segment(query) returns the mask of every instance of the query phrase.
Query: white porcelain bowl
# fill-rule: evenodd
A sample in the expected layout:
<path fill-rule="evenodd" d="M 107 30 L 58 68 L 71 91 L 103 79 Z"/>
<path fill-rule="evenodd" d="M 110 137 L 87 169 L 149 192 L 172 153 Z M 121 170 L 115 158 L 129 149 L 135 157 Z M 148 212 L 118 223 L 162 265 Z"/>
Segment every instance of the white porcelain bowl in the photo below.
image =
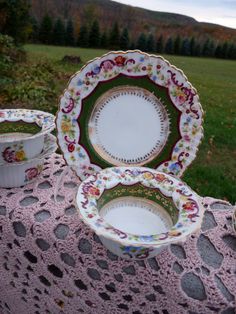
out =
<path fill-rule="evenodd" d="M 57 148 L 56 137 L 50 134 L 45 136 L 45 140 L 43 150 L 40 155 L 32 159 L 26 161 L 10 163 L 0 163 L 0 187 L 5 188 L 11 188 L 23 186 L 28 183 L 32 182 L 39 176 L 43 169 L 44 159 L 48 156 L 55 152 Z"/>
<path fill-rule="evenodd" d="M 105 247 L 117 255 L 127 259 L 140 259 L 149 258 L 155 256 L 167 246 L 172 243 L 185 241 L 185 238 L 200 228 L 204 212 L 204 208 L 202 204 L 202 199 L 184 183 L 180 180 L 170 175 L 152 169 L 141 167 L 115 167 L 108 168 L 88 177 L 79 187 L 76 199 L 76 204 L 79 214 L 82 219 L 100 238 Z"/>
<path fill-rule="evenodd" d="M 42 152 L 44 145 L 44 139 L 45 135 L 51 132 L 55 128 L 55 124 L 54 122 L 55 118 L 52 114 L 36 110 L 18 109 L 5 109 L 0 111 L 0 163 L 12 163 L 26 161 L 31 159 L 37 156 Z M 9 133 L 2 132 L 1 128 L 4 124 L 8 124 L 10 129 L 11 129 Z M 21 129 L 21 123 L 24 123 L 24 125 Z M 34 132 L 32 133 L 33 128 L 34 128 Z"/>

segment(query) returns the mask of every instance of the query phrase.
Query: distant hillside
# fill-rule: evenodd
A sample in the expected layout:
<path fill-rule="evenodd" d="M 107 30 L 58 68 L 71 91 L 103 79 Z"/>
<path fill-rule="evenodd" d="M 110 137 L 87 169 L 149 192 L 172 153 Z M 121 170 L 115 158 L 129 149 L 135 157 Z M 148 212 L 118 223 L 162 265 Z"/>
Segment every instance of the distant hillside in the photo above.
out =
<path fill-rule="evenodd" d="M 55 19 L 59 17 L 65 20 L 71 17 L 77 29 L 83 24 L 90 23 L 96 18 L 99 22 L 102 30 L 109 30 L 114 21 L 118 21 L 119 25 L 123 27 L 128 27 L 131 37 L 136 38 L 138 33 L 144 32 L 151 33 L 156 37 L 161 34 L 166 37 L 179 35 L 185 37 L 195 36 L 201 40 L 209 37 L 218 41 L 231 41 L 236 42 L 236 30 L 218 25 L 206 23 L 201 23 L 190 17 L 184 15 L 152 11 L 140 8 L 130 6 L 108 0 L 29 0 L 32 6 L 31 13 L 39 22 L 46 13 L 47 13 Z"/>

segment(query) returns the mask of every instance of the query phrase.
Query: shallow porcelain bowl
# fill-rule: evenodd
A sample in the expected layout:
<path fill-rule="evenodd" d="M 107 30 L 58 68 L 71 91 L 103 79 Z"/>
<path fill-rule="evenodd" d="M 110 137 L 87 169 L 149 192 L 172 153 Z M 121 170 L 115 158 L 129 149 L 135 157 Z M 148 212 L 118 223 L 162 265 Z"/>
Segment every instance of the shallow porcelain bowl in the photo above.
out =
<path fill-rule="evenodd" d="M 55 128 L 54 117 L 52 114 L 36 110 L 18 109 L 5 109 L 0 111 L 0 163 L 12 163 L 26 161 L 38 156 L 42 152 L 44 145 L 44 139 L 45 135 L 51 132 Z"/>
<path fill-rule="evenodd" d="M 171 243 L 182 242 L 191 234 L 200 228 L 204 211 L 201 198 L 184 183 L 180 180 L 170 175 L 152 169 L 141 167 L 115 167 L 108 168 L 88 177 L 80 186 L 76 198 L 76 203 L 80 217 L 100 238 L 105 247 L 118 256 L 128 259 L 143 259 L 155 256 Z"/>
<path fill-rule="evenodd" d="M 56 137 L 50 134 L 45 135 L 45 139 L 44 143 L 43 150 L 40 155 L 32 159 L 26 161 L 10 163 L 6 164 L 7 163 L 0 163 L 0 187 L 5 188 L 11 188 L 23 186 L 28 183 L 32 182 L 39 176 L 43 169 L 44 159 L 48 156 L 52 154 L 57 148 Z"/>

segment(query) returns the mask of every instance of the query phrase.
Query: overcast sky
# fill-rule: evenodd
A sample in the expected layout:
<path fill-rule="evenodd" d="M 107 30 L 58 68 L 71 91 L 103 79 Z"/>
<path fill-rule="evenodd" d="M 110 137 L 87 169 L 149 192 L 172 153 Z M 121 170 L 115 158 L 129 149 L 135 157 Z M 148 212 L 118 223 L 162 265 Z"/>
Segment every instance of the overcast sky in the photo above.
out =
<path fill-rule="evenodd" d="M 158 11 L 178 13 L 190 16 L 196 19 L 197 21 L 214 23 L 230 27 L 236 29 L 236 0 L 197 0 L 193 1 L 189 0 L 114 0 L 114 1 L 135 6 L 146 8 L 151 10 Z"/>

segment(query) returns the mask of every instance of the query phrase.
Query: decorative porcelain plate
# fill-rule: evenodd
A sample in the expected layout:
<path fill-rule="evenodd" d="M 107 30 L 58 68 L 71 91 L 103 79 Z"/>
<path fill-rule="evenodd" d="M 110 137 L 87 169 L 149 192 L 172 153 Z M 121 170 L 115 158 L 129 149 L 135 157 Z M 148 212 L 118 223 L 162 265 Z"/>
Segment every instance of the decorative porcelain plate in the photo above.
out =
<path fill-rule="evenodd" d="M 51 132 L 55 127 L 55 118 L 52 114 L 36 110 L 18 109 L 5 109 L 0 111 L 0 162 L 11 163 L 20 162 L 32 159 L 33 158 L 41 153 L 44 147 L 44 139 L 45 135 Z"/>
<path fill-rule="evenodd" d="M 170 243 L 184 241 L 186 237 L 200 228 L 204 211 L 201 198 L 184 183 L 178 179 L 170 175 L 145 167 L 113 167 L 102 170 L 83 181 L 79 187 L 76 199 L 76 202 L 79 214 L 82 219 L 100 238 L 103 244 L 114 253 L 122 257 L 141 258 L 154 256 Z"/>
<path fill-rule="evenodd" d="M 139 51 L 128 51 L 126 52 L 111 52 L 86 64 L 83 68 L 72 77 L 66 90 L 60 100 L 56 121 L 58 133 L 58 142 L 66 161 L 76 172 L 81 179 L 98 170 L 112 166 L 147 166 L 180 177 L 196 156 L 197 148 L 203 135 L 202 126 L 202 110 L 197 93 L 182 72 L 161 57 L 147 54 Z"/>

